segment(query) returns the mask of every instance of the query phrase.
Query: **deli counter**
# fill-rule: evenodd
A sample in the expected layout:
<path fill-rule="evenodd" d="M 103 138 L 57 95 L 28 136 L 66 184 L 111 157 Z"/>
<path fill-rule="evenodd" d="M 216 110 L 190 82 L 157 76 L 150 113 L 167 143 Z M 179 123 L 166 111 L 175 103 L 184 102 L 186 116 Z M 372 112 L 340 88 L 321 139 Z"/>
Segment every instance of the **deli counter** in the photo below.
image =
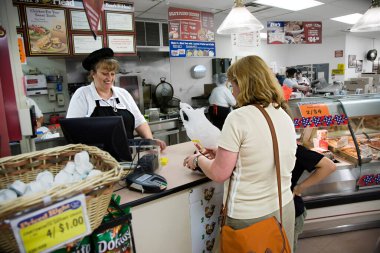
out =
<path fill-rule="evenodd" d="M 303 195 L 308 214 L 305 224 L 304 231 L 301 237 L 305 237 L 342 232 L 358 229 L 380 227 L 380 94 L 364 94 L 362 95 L 313 97 L 289 100 L 289 104 L 297 134 L 299 143 L 332 159 L 337 166 L 337 170 L 318 184 L 308 189 Z M 306 171 L 299 180 L 301 181 L 309 175 Z"/>

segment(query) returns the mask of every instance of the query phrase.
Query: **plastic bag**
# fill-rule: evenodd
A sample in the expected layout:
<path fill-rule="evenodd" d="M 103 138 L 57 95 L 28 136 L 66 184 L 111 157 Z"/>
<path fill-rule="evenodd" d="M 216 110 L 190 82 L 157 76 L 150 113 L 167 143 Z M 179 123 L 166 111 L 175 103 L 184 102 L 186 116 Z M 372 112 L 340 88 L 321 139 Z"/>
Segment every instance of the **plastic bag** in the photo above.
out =
<path fill-rule="evenodd" d="M 189 105 L 181 102 L 180 105 L 180 115 L 183 123 L 186 130 L 187 136 L 193 141 L 199 141 L 202 146 L 206 148 L 213 149 L 217 148 L 217 142 L 221 133 L 221 131 L 210 122 L 206 117 L 204 113 L 204 108 L 194 109 Z M 187 121 L 184 117 L 185 113 L 187 117 Z"/>

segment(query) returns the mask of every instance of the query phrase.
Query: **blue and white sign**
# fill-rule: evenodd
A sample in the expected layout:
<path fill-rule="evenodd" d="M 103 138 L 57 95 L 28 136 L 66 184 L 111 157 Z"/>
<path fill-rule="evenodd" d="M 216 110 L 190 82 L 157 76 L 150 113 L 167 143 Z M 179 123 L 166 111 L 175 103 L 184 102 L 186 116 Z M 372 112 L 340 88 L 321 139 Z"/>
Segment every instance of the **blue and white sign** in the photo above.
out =
<path fill-rule="evenodd" d="M 215 56 L 215 42 L 194 41 L 180 40 L 171 40 L 170 43 L 170 57 L 211 57 Z"/>

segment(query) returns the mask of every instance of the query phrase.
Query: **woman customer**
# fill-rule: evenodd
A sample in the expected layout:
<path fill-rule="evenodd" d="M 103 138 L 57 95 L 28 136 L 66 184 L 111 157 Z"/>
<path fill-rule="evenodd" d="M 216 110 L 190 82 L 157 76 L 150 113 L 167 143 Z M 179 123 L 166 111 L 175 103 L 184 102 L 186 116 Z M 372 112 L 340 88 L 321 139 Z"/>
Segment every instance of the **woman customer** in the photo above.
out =
<path fill-rule="evenodd" d="M 229 114 L 223 127 L 217 150 L 210 159 L 198 153 L 189 156 L 184 159 L 184 165 L 193 170 L 198 167 L 202 169 L 206 176 L 217 182 L 225 182 L 224 189 L 224 196 L 227 197 L 228 184 L 230 178 L 231 188 L 226 224 L 235 229 L 244 228 L 274 215 L 280 220 L 279 215 L 277 184 L 271 133 L 268 124 L 263 115 L 253 104 L 258 104 L 266 110 L 273 122 L 278 141 L 281 170 L 282 203 L 283 209 L 283 225 L 290 243 L 293 241 L 294 227 L 294 206 L 292 193 L 290 189 L 291 183 L 291 173 L 295 163 L 296 145 L 296 138 L 295 129 L 292 121 L 286 112 L 280 107 L 285 106 L 281 89 L 275 76 L 263 60 L 257 56 L 248 56 L 239 60 L 228 69 L 227 76 L 233 87 L 233 94 L 237 101 L 238 108 Z"/>
<path fill-rule="evenodd" d="M 230 90 L 227 87 L 227 78 L 225 72 L 218 75 L 216 83 L 217 87 L 213 89 L 209 98 L 209 104 L 210 104 L 208 112 L 209 112 L 210 122 L 221 130 L 222 130 L 223 125 L 227 116 L 231 112 L 231 107 L 236 105 L 236 101 Z"/>
<path fill-rule="evenodd" d="M 102 48 L 91 53 L 83 60 L 82 65 L 86 70 L 90 72 L 89 76 L 92 81 L 90 85 L 84 86 L 76 90 L 71 99 L 66 117 L 68 118 L 81 117 L 118 116 L 122 115 L 128 139 L 133 139 L 133 133 L 135 129 L 140 137 L 147 139 L 153 139 L 152 133 L 148 124 L 138 108 L 133 98 L 128 91 L 122 88 L 114 86 L 115 76 L 119 68 L 119 63 L 114 57 L 113 49 L 107 48 Z M 166 148 L 166 143 L 160 140 L 156 140 L 162 150 Z"/>

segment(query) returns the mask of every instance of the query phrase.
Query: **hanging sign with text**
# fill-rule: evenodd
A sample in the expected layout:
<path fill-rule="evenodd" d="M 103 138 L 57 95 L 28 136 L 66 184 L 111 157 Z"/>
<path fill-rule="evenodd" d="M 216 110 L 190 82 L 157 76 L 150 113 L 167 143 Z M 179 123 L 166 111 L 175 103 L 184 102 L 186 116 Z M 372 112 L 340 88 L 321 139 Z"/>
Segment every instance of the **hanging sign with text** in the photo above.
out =
<path fill-rule="evenodd" d="M 205 12 L 193 10 L 176 8 L 170 7 L 168 11 L 169 31 L 170 53 L 170 57 L 211 57 L 215 56 L 215 43 L 214 20 L 214 14 L 209 12 Z"/>
<path fill-rule="evenodd" d="M 318 22 L 288 21 L 267 21 L 267 43 L 270 44 L 322 44 L 322 22 Z"/>

